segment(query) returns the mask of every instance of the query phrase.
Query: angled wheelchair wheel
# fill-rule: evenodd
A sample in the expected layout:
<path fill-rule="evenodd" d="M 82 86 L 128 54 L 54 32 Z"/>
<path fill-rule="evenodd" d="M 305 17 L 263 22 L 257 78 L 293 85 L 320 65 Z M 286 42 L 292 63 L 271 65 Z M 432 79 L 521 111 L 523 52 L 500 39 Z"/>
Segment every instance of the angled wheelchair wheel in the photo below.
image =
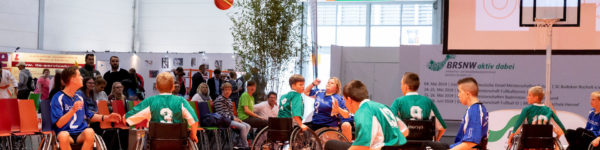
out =
<path fill-rule="evenodd" d="M 263 147 L 264 146 L 268 144 L 267 138 L 268 126 L 260 130 L 252 142 L 251 149 L 252 150 L 261 150 Z"/>
<path fill-rule="evenodd" d="M 307 131 L 302 131 L 300 127 L 295 127 L 292 132 L 290 139 L 290 146 L 291 150 L 322 150 L 323 148 L 323 144 L 322 146 L 321 141 L 318 136 L 313 130 L 309 129 L 305 130 Z"/>
<path fill-rule="evenodd" d="M 342 133 L 337 130 L 329 128 L 322 128 L 315 131 L 315 132 L 320 140 L 321 143 L 324 147 L 324 143 L 325 143 L 330 140 L 336 140 L 344 142 L 350 142 Z"/>
<path fill-rule="evenodd" d="M 97 134 L 94 135 L 95 141 L 94 145 L 95 149 L 106 150 L 107 150 L 107 148 L 104 141 L 101 136 L 100 136 Z"/>
<path fill-rule="evenodd" d="M 518 150 L 519 146 L 520 134 L 518 134 L 513 137 L 513 141 L 511 142 L 511 146 L 507 147 L 507 150 Z"/>

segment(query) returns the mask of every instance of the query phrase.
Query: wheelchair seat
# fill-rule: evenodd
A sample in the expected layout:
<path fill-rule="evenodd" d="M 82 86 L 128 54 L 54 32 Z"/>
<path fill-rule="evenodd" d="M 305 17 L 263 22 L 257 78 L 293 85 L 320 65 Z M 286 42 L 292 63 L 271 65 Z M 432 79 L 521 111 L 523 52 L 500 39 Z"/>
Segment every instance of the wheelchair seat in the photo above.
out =
<path fill-rule="evenodd" d="M 520 142 L 518 149 L 535 148 L 546 148 L 553 149 L 554 147 L 555 139 L 552 134 L 553 132 L 553 126 L 548 124 L 546 125 L 539 125 L 523 124 L 522 129 L 521 136 L 519 140 Z"/>
<path fill-rule="evenodd" d="M 268 128 L 267 137 L 268 141 L 289 141 L 292 129 L 293 129 L 292 120 L 291 118 L 278 118 L 270 117 L 268 121 Z"/>
<path fill-rule="evenodd" d="M 426 140 L 430 141 L 434 140 L 435 134 L 435 122 L 435 117 L 430 118 L 432 119 L 426 120 L 402 120 L 407 126 L 409 130 L 410 134 L 405 138 L 408 140 Z"/>
<path fill-rule="evenodd" d="M 148 138 L 150 149 L 186 149 L 187 147 L 189 134 L 187 128 L 187 124 L 182 123 L 176 124 L 172 124 L 160 123 L 150 122 Z"/>

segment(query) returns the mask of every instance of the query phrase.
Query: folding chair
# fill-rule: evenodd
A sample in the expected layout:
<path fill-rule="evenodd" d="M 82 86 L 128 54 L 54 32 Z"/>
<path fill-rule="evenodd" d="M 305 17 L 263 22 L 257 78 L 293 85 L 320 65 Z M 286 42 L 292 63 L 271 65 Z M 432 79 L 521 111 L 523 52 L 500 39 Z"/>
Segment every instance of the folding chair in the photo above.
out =
<path fill-rule="evenodd" d="M 0 143 L 3 143 L 0 145 L 0 149 L 8 149 L 12 148 L 12 144 L 11 133 L 12 122 L 10 121 L 0 121 Z M 10 110 L 6 107 L 10 107 L 11 104 L 10 104 L 9 100 L 5 100 L 3 99 L 1 100 L 0 101 L 0 114 L 9 114 Z M 0 119 L 3 120 L 8 120 L 9 115 L 0 115 Z"/>
<path fill-rule="evenodd" d="M 20 130 L 20 119 L 18 115 L 15 114 L 20 114 L 19 113 L 18 106 L 18 100 L 16 99 L 0 99 L 0 100 L 3 104 L 0 107 L 0 114 L 13 114 L 15 115 L 0 115 L 0 120 L 2 120 L 2 122 L 8 121 L 9 122 L 11 127 L 11 131 L 16 132 Z"/>

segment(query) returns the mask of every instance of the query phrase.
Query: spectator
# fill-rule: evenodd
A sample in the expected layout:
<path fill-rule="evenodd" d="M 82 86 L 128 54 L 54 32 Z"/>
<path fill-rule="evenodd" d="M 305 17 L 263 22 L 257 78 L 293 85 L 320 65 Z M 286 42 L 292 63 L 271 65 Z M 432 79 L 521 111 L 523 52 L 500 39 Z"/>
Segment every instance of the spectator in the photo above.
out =
<path fill-rule="evenodd" d="M 49 75 L 50 73 L 49 69 L 45 69 L 43 70 L 43 74 L 37 81 L 37 85 L 36 83 L 37 89 L 36 87 L 35 93 L 40 94 L 41 94 L 41 100 L 48 100 L 49 96 L 48 95 L 50 91 L 49 87 L 50 81 Z"/>
<path fill-rule="evenodd" d="M 192 77 L 192 85 L 190 90 L 190 94 L 188 95 L 194 96 L 196 95 L 198 87 L 201 83 L 205 83 L 206 81 L 203 76 L 205 75 L 203 74 L 207 74 L 206 70 L 206 66 L 205 64 L 201 64 L 199 68 L 200 71 L 195 73 L 194 74 Z"/>
<path fill-rule="evenodd" d="M 32 75 L 28 69 L 25 69 L 26 66 L 24 61 L 20 61 L 17 66 L 20 71 L 19 75 L 18 90 L 17 98 L 20 99 L 28 99 L 30 92 L 34 90 L 33 85 Z"/>
<path fill-rule="evenodd" d="M 55 75 L 53 79 L 53 85 L 51 90 L 49 94 L 49 98 L 52 98 L 53 96 L 64 88 L 64 84 L 61 79 L 62 75 L 60 70 L 56 70 Z"/>
<path fill-rule="evenodd" d="M 0 78 L 0 98 L 4 99 L 13 97 L 17 91 L 17 87 L 18 83 L 17 81 L 8 70 L 3 69 L 1 61 L 0 63 L 0 71 L 1 69 Z M 12 86 L 14 88 L 12 94 L 10 91 L 10 87 Z"/>
<path fill-rule="evenodd" d="M 88 77 L 83 79 L 83 85 L 80 90 L 77 91 L 77 94 L 81 96 L 82 96 L 83 99 L 85 103 L 84 103 L 87 110 L 94 112 L 92 113 L 97 113 L 98 111 L 97 103 L 96 102 L 94 98 L 94 93 L 93 91 L 95 87 L 95 83 L 94 78 Z"/>
<path fill-rule="evenodd" d="M 197 93 L 192 97 L 191 101 L 207 102 L 212 100 L 209 93 L 210 93 L 208 86 L 206 83 L 201 83 L 199 86 L 198 90 L 196 91 Z"/>
<path fill-rule="evenodd" d="M 240 130 L 241 143 L 239 143 L 238 147 L 248 147 L 247 138 L 248 133 L 251 127 L 248 123 L 243 122 L 237 117 L 235 117 L 232 111 L 233 109 L 233 104 L 231 100 L 229 97 L 232 91 L 232 85 L 228 83 L 224 83 L 221 89 L 223 90 L 223 94 L 216 99 L 214 103 L 214 107 L 215 111 L 223 117 L 228 118 L 232 120 L 230 126 L 230 127 L 235 128 Z"/>
<path fill-rule="evenodd" d="M 221 95 L 221 92 L 219 88 L 216 87 L 220 87 L 223 82 L 223 81 L 221 78 L 221 70 L 219 69 L 215 69 L 213 73 L 214 73 L 212 79 L 211 77 L 208 81 L 209 90 L 212 91 L 214 91 L 210 93 L 211 100 L 212 99 L 216 99 L 217 96 Z"/>
<path fill-rule="evenodd" d="M 108 100 L 108 96 L 107 95 L 104 91 L 104 90 L 106 86 L 106 81 L 102 78 L 96 78 L 95 82 L 94 95 L 94 100 L 98 101 L 99 100 Z"/>
<path fill-rule="evenodd" d="M 121 82 L 125 79 L 127 79 L 131 77 L 128 71 L 119 67 L 119 57 L 115 56 L 111 56 L 110 59 L 111 70 L 107 71 L 103 77 L 105 81 L 106 79 L 107 85 L 105 86 L 112 87 L 113 87 L 113 83 L 116 82 Z M 111 93 L 112 88 L 106 88 L 105 91 L 107 93 Z"/>
<path fill-rule="evenodd" d="M 125 95 L 123 93 L 124 86 L 119 82 L 114 82 L 112 88 L 111 92 L 112 91 L 108 97 L 108 107 L 110 112 L 113 112 L 112 107 L 113 100 L 122 100 L 124 106 L 125 103 L 124 103 L 126 99 Z"/>
<path fill-rule="evenodd" d="M 252 81 L 249 81 L 247 87 L 247 92 L 243 93 L 241 97 L 240 98 L 239 105 L 237 109 L 239 119 L 240 119 L 249 124 L 253 127 L 256 128 L 261 129 L 267 126 L 267 118 L 263 118 L 257 115 L 253 112 L 255 103 L 254 98 L 252 95 L 256 90 L 256 83 Z"/>
<path fill-rule="evenodd" d="M 239 98 L 241 94 L 241 86 L 238 86 L 238 82 L 239 80 L 237 78 L 237 73 L 235 71 L 231 70 L 229 73 L 230 79 L 229 78 L 229 83 L 232 84 L 232 91 L 233 89 L 231 96 L 230 96 L 233 102 L 237 104 L 239 100 Z"/>
<path fill-rule="evenodd" d="M 180 86 L 181 84 L 179 82 L 175 81 L 174 84 L 174 90 L 172 91 L 172 95 L 184 97 L 185 96 L 181 95 L 182 94 L 178 92 L 181 91 L 181 86 Z"/>
<path fill-rule="evenodd" d="M 85 59 L 85 63 L 84 67 L 79 69 L 80 72 L 82 77 L 85 78 L 91 77 L 90 78 L 94 77 L 98 75 L 101 75 L 99 71 L 95 69 L 94 60 L 94 54 L 86 54 Z"/>
<path fill-rule="evenodd" d="M 180 87 L 178 91 L 177 90 L 178 94 L 173 94 L 175 95 L 179 95 L 185 97 L 186 93 L 187 93 L 185 83 L 185 79 L 184 77 L 185 73 L 182 67 L 178 67 L 174 72 L 174 74 L 176 81 L 174 82 L 178 82 Z"/>
<path fill-rule="evenodd" d="M 277 117 L 278 117 L 278 112 L 279 110 L 277 106 L 277 93 L 276 93 L 272 91 L 267 94 L 267 100 L 255 105 L 254 108 L 254 112 L 262 118 Z"/>
<path fill-rule="evenodd" d="M 138 86 L 137 89 L 138 90 L 137 93 L 139 99 L 144 99 L 145 94 L 143 93 L 145 92 L 144 85 L 144 80 L 142 76 L 138 73 L 137 73 L 136 69 L 132 68 L 129 71 L 132 76 L 134 76 L 134 82 L 135 80 Z"/>

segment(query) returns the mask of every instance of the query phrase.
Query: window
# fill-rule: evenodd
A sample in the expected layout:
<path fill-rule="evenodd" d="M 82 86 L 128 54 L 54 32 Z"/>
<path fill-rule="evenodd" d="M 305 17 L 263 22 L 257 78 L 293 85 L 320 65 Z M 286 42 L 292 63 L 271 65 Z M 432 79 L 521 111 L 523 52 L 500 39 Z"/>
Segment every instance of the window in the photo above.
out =
<path fill-rule="evenodd" d="M 436 0 L 426 1 L 401 1 L 374 2 L 319 2 L 317 7 L 318 31 L 318 46 L 330 47 L 330 45 L 351 46 L 381 46 L 390 47 L 404 45 L 409 45 L 432 44 L 433 38 L 434 11 L 433 4 Z M 308 18 L 310 21 L 310 14 Z"/>

